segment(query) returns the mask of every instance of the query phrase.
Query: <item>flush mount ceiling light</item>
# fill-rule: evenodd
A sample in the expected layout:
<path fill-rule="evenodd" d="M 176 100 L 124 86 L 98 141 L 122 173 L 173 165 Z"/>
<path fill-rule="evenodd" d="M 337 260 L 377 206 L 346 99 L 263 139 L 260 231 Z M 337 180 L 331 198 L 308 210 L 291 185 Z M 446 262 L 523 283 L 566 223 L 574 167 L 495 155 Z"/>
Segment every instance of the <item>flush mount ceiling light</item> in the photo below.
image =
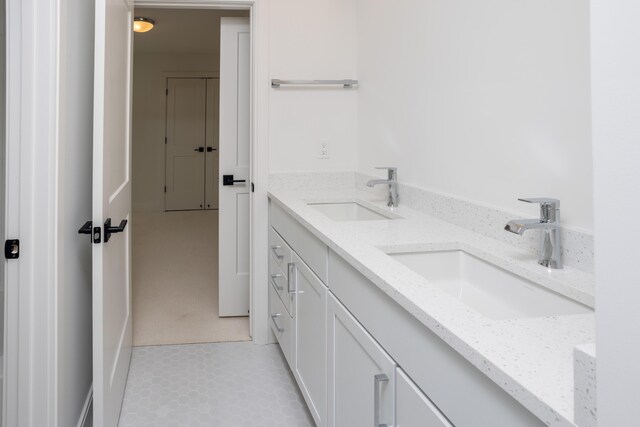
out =
<path fill-rule="evenodd" d="M 154 27 L 155 21 L 151 19 L 143 17 L 135 17 L 134 20 L 133 26 L 133 30 L 134 32 L 143 33 L 150 31 Z"/>

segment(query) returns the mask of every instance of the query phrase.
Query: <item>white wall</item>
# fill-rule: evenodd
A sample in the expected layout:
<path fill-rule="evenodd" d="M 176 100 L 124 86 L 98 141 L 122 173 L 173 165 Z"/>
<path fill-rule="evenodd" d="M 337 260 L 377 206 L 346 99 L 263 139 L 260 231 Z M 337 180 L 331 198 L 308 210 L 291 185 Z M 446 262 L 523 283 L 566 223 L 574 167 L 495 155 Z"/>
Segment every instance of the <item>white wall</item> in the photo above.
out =
<path fill-rule="evenodd" d="M 134 211 L 159 212 L 164 210 L 165 160 L 165 106 L 166 72 L 195 72 L 210 73 L 217 72 L 219 57 L 209 54 L 136 53 L 134 57 L 133 102 L 132 178 L 133 190 L 132 202 Z"/>
<path fill-rule="evenodd" d="M 347 90 L 339 87 L 327 88 L 306 88 L 269 89 L 269 163 L 271 172 L 317 170 L 355 170 L 357 153 L 357 89 Z M 282 79 L 334 79 L 357 78 L 356 9 L 356 0 L 271 0 L 269 10 L 270 45 L 269 49 L 270 77 Z M 330 143 L 330 159 L 318 159 L 318 143 L 323 140 Z"/>
<path fill-rule="evenodd" d="M 358 93 L 359 171 L 371 174 L 374 166 L 399 166 L 399 180 L 430 190 L 480 202 L 505 210 L 536 216 L 537 208 L 517 202 L 518 197 L 546 196 L 559 198 L 562 203 L 563 223 L 574 227 L 592 231 L 592 164 L 590 135 L 589 44 L 589 4 L 583 0 L 493 0 L 489 1 L 413 0 L 359 0 L 358 5 L 358 76 L 362 83 Z"/>
<path fill-rule="evenodd" d="M 56 259 L 55 308 L 56 326 L 56 405 L 55 418 L 50 425 L 65 426 L 75 426 L 82 417 L 86 400 L 92 384 L 92 269 L 90 236 L 79 235 L 77 231 L 83 223 L 92 218 L 92 153 L 93 121 L 93 62 L 85 59 L 93 57 L 93 26 L 94 4 L 85 0 L 65 0 L 60 3 L 60 38 L 58 143 L 57 170 L 57 221 L 55 241 Z"/>
<path fill-rule="evenodd" d="M 595 200 L 597 331 L 597 382 L 598 426 L 631 426 L 640 423 L 640 392 L 637 384 L 640 379 L 640 335 L 637 328 L 640 323 L 640 269 L 638 269 L 640 233 L 640 201 L 637 196 L 640 185 L 640 61 L 638 50 L 640 43 L 640 28 L 638 24 L 640 5 L 636 0 L 592 0 L 592 60 L 594 179 Z"/>
<path fill-rule="evenodd" d="M 357 163 L 357 91 L 333 87 L 329 88 L 293 88 L 269 89 L 269 171 L 330 170 L 355 170 Z M 270 0 L 269 5 L 269 72 L 271 78 L 292 79 L 330 79 L 357 78 L 356 0 Z M 163 71 L 218 71 L 218 60 L 210 55 L 191 55 L 157 54 L 137 52 L 134 61 L 133 154 L 133 211 L 162 211 L 164 196 L 164 88 Z M 323 140 L 330 142 L 330 159 L 318 159 L 318 143 Z"/>

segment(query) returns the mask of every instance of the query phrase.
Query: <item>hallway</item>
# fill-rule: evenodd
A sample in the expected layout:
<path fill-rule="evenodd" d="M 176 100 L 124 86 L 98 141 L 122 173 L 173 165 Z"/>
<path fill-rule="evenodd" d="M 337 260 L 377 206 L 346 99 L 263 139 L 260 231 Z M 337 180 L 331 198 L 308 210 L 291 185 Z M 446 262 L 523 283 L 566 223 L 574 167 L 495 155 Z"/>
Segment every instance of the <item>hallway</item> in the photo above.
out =
<path fill-rule="evenodd" d="M 249 317 L 218 318 L 218 210 L 204 211 L 188 211 L 157 213 L 134 213 L 132 221 L 132 274 L 133 346 L 139 346 L 220 342 L 249 340 Z"/>

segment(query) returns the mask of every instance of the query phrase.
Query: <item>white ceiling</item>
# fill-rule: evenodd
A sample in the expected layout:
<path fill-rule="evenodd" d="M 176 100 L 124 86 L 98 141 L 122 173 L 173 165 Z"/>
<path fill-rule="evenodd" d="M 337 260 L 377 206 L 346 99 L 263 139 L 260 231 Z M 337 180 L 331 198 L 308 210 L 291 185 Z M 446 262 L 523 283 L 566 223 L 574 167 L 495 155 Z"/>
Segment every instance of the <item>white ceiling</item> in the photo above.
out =
<path fill-rule="evenodd" d="M 145 8 L 136 8 L 135 15 L 153 19 L 155 23 L 155 27 L 147 33 L 135 33 L 134 42 L 134 51 L 141 53 L 219 53 L 220 16 L 248 16 L 248 11 L 210 10 L 155 9 Z"/>

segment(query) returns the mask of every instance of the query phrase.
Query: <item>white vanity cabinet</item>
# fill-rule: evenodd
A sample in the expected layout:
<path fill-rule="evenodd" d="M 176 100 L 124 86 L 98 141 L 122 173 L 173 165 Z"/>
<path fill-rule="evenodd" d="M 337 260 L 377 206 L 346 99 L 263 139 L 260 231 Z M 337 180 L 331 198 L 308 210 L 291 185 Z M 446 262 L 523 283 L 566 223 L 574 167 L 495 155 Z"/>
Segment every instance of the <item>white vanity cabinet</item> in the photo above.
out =
<path fill-rule="evenodd" d="M 415 427 L 542 427 L 543 423 L 449 345 L 335 252 L 328 249 L 324 243 L 276 203 L 270 202 L 270 272 L 269 299 L 272 329 L 280 344 L 317 426 L 322 427 L 368 427 L 374 426 Z"/>
<path fill-rule="evenodd" d="M 333 295 L 329 294 L 328 303 L 328 349 L 329 359 L 328 367 L 329 379 L 328 386 L 329 412 L 328 427 L 364 427 L 388 425 L 394 425 L 394 409 L 395 363 L 356 320 Z"/>
<path fill-rule="evenodd" d="M 327 298 L 328 290 L 325 284 L 327 272 L 328 248 L 319 240 L 279 207 L 272 204 L 270 208 L 269 253 L 269 276 L 271 327 L 293 372 L 293 374 L 315 422 L 318 427 L 325 427 L 327 422 Z"/>
<path fill-rule="evenodd" d="M 413 382 L 402 369 L 396 367 L 396 422 L 395 427 L 453 427 L 435 406 Z"/>
<path fill-rule="evenodd" d="M 295 295 L 296 312 L 294 318 L 294 337 L 293 342 L 295 354 L 293 368 L 294 375 L 317 426 L 326 426 L 327 362 L 327 344 L 326 335 L 327 325 L 326 321 L 327 313 L 327 289 L 323 282 L 317 277 L 295 252 L 292 263 L 293 267 L 289 272 Z"/>

